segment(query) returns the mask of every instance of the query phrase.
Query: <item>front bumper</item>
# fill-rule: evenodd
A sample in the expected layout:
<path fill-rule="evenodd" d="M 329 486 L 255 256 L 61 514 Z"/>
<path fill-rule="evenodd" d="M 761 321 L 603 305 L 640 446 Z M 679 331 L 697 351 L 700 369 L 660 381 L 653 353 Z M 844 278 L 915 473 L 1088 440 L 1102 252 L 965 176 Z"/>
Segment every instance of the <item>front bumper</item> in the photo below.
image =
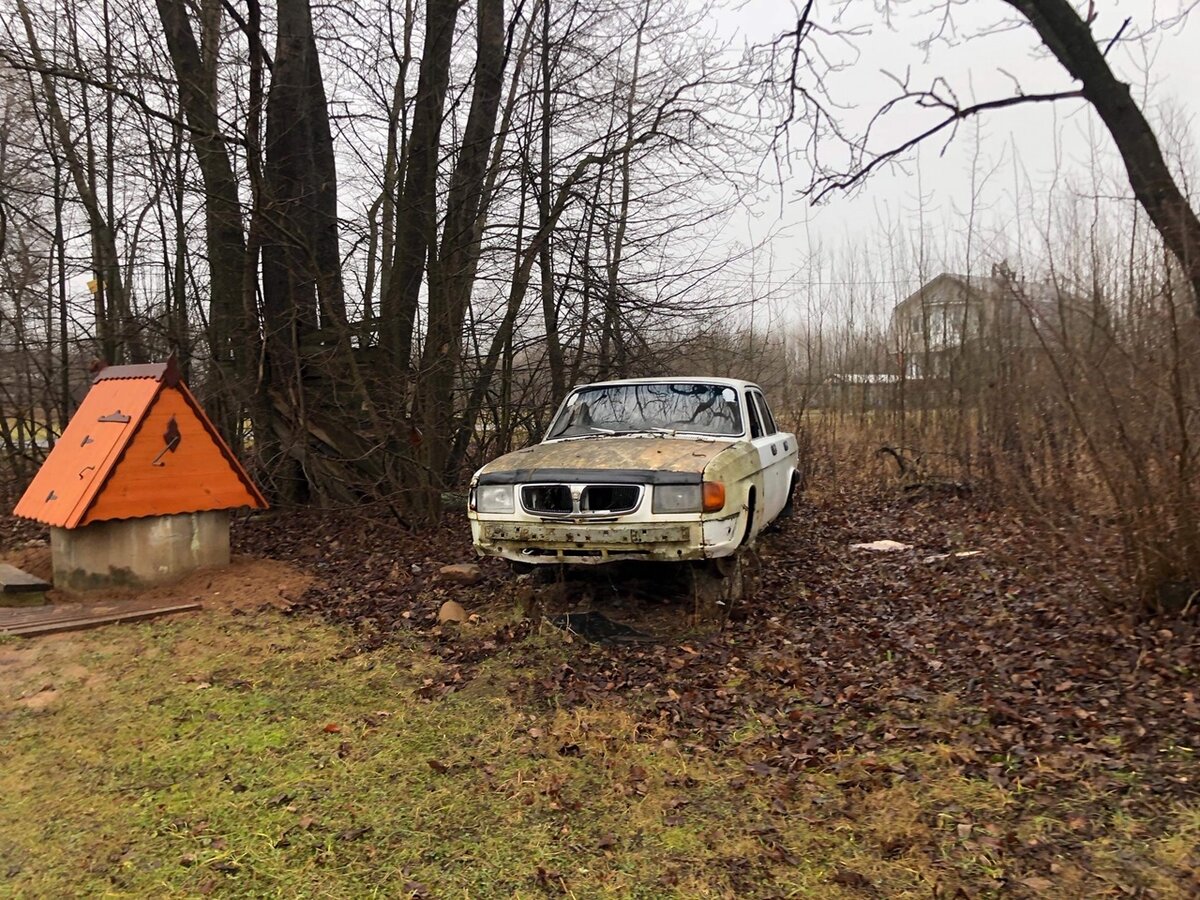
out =
<path fill-rule="evenodd" d="M 471 523 L 474 545 L 481 555 L 498 556 L 515 561 L 538 564 L 556 563 L 595 564 L 623 560 L 684 561 L 728 555 L 736 546 L 732 539 L 736 523 L 734 519 L 685 522 L 592 523 L 492 521 L 473 519 Z"/>

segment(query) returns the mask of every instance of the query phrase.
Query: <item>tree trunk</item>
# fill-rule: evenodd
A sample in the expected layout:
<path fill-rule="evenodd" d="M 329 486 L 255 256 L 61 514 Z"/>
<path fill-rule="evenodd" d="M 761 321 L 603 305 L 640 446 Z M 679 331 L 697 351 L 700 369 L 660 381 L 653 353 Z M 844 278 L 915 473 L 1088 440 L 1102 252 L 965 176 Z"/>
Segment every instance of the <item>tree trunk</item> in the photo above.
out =
<path fill-rule="evenodd" d="M 616 212 L 616 225 L 609 241 L 606 268 L 607 283 L 605 291 L 602 333 L 605 350 L 601 355 L 602 369 L 598 376 L 605 379 L 610 375 L 609 366 L 608 341 L 612 341 L 616 348 L 615 363 L 616 373 L 623 378 L 626 374 L 627 356 L 622 331 L 621 312 L 620 273 L 624 253 L 631 195 L 631 159 L 635 120 L 634 112 L 637 94 L 644 31 L 650 15 L 648 0 L 643 9 L 637 34 L 625 108 L 625 148 L 620 157 L 618 168 L 620 183 L 620 196 Z"/>
<path fill-rule="evenodd" d="M 424 435 L 424 469 L 430 481 L 430 493 L 440 494 L 441 480 L 449 452 L 454 418 L 453 390 L 461 356 L 463 323 L 471 295 L 480 236 L 476 228 L 499 107 L 505 59 L 504 0 L 478 0 L 477 45 L 473 95 L 456 166 L 451 178 L 440 250 L 429 269 L 429 308 L 428 327 L 417 385 L 415 414 Z"/>
<path fill-rule="evenodd" d="M 403 183 L 404 173 L 402 164 L 407 156 L 407 97 L 405 90 L 411 58 L 412 36 L 415 17 L 412 0 L 406 0 L 405 6 L 401 56 L 394 85 L 391 106 L 389 110 L 388 135 L 381 195 L 381 238 L 379 268 L 379 289 L 381 298 L 388 293 L 395 250 L 397 186 Z M 376 323 L 377 334 L 380 326 Z"/>
<path fill-rule="evenodd" d="M 474 381 L 468 400 L 455 429 L 452 448 L 443 471 L 443 479 L 452 479 L 464 462 L 484 400 L 490 388 L 501 352 L 507 346 L 511 348 L 511 335 L 524 293 L 522 289 L 511 291 L 505 314 L 491 345 L 489 352 Z M 511 73 L 508 93 L 496 138 L 470 243 L 469 270 L 463 275 L 470 284 L 474 283 L 484 229 L 496 191 L 498 178 L 504 163 L 504 150 L 518 101 L 522 74 L 535 32 L 535 16 L 528 21 Z M 519 269 L 522 255 L 521 242 L 525 231 L 528 166 L 519 166 L 521 184 L 517 194 L 520 199 L 514 246 L 514 268 Z"/>
<path fill-rule="evenodd" d="M 428 256 L 436 235 L 436 181 L 442 121 L 450 71 L 450 58 L 459 0 L 427 0 L 426 29 L 411 131 L 405 163 L 404 183 L 397 209 L 398 220 L 394 257 L 386 290 L 381 299 L 381 344 L 393 365 L 393 377 L 407 379 L 411 360 L 413 327 Z"/>
<path fill-rule="evenodd" d="M 220 135 L 217 110 L 214 33 L 219 31 L 219 6 L 213 13 L 210 2 L 205 4 L 209 17 L 204 32 L 207 53 L 203 59 L 182 0 L 156 0 L 171 60 L 179 85 L 181 104 L 190 127 L 191 142 L 199 165 L 205 193 L 204 205 L 210 282 L 208 341 L 221 390 L 213 393 L 208 405 L 216 424 L 226 438 L 234 440 L 238 426 L 240 403 L 229 401 L 245 392 L 245 370 L 254 363 L 253 359 L 242 359 L 239 331 L 247 326 L 242 313 L 242 279 L 247 260 L 238 183 L 224 138 Z"/>
<path fill-rule="evenodd" d="M 566 394 L 566 375 L 558 322 L 558 310 L 554 295 L 552 245 L 549 239 L 551 167 L 552 92 L 551 81 L 550 8 L 551 0 L 542 0 L 541 64 L 541 113 L 540 180 L 538 195 L 539 228 L 545 235 L 540 250 L 539 263 L 540 287 L 548 360 L 551 374 L 552 392 L 551 405 L 557 405 Z"/>
<path fill-rule="evenodd" d="M 328 112 L 308 0 L 280 0 L 277 15 L 277 41 L 271 87 L 267 102 L 265 157 L 261 201 L 263 306 L 266 346 L 266 377 L 268 390 L 277 400 L 272 409 L 272 424 L 284 462 L 276 485 L 285 499 L 299 501 L 326 494 L 320 482 L 320 469 L 308 463 L 309 434 L 304 392 L 305 354 L 314 350 L 318 328 L 326 326 L 343 339 L 345 318 L 337 224 L 336 175 Z"/>
<path fill-rule="evenodd" d="M 262 381 L 266 374 L 260 370 L 264 347 L 264 341 L 260 330 L 259 265 L 264 205 L 262 124 L 264 111 L 264 70 L 268 57 L 261 41 L 261 8 L 258 0 L 247 0 L 247 26 L 249 69 L 245 134 L 246 140 L 246 167 L 249 178 L 251 201 L 241 282 L 240 305 L 243 327 L 241 346 L 247 402 L 254 434 L 254 454 L 263 462 L 263 450 L 270 446 L 271 406 L 266 397 Z"/>
<path fill-rule="evenodd" d="M 515 248 L 512 279 L 504 316 L 493 337 L 487 354 L 475 379 L 460 422 L 456 431 L 448 469 L 457 470 L 464 462 L 497 367 L 506 348 L 511 346 L 511 340 L 517 317 L 527 290 L 530 268 L 523 263 L 527 254 L 522 251 L 521 242 L 524 232 L 527 208 L 526 200 L 527 194 L 525 180 L 522 176 L 519 207 L 515 230 Z"/>

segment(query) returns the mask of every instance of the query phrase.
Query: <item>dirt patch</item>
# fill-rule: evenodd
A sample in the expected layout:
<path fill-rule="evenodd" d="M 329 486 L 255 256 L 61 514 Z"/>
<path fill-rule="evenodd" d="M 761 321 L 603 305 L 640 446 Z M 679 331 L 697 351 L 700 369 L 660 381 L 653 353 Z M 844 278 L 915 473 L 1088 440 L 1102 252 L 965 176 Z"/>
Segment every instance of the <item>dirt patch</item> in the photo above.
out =
<path fill-rule="evenodd" d="M 205 609 L 250 611 L 265 606 L 286 609 L 307 590 L 314 580 L 313 576 L 288 563 L 277 560 L 238 557 L 227 567 L 197 571 L 174 583 L 127 593 L 131 598 L 180 602 L 193 600 L 203 603 Z"/>
<path fill-rule="evenodd" d="M 144 589 L 114 589 L 87 595 L 69 595 L 55 589 L 46 593 L 49 602 L 61 608 L 70 604 L 134 600 L 143 602 L 169 604 L 199 601 L 208 615 L 248 612 L 265 607 L 287 609 L 314 586 L 314 576 L 301 564 L 238 554 L 228 567 L 197 571 L 176 582 Z M 52 635 L 0 645 L 0 709 L 42 710 L 78 702 L 88 696 L 106 678 L 82 663 L 85 644 L 76 633 Z M 35 529 L 10 518 L 0 518 L 0 560 L 46 580 L 52 580 L 51 552 L 42 532 L 40 538 Z"/>
<path fill-rule="evenodd" d="M 175 582 L 146 588 L 113 588 L 86 594 L 69 594 L 56 590 L 47 591 L 49 603 L 100 602 L 133 600 L 172 603 L 192 601 L 202 602 L 205 609 L 216 609 L 248 611 L 265 606 L 285 609 L 303 595 L 313 583 L 313 576 L 284 561 L 238 556 L 226 567 L 196 571 Z M 52 576 L 49 547 L 27 547 L 0 555 L 1 560 L 48 581 Z"/>
<path fill-rule="evenodd" d="M 0 555 L 0 561 L 5 562 L 47 582 L 51 582 L 53 571 L 50 547 L 41 541 L 32 541 L 28 544 Z"/>
<path fill-rule="evenodd" d="M 59 692 L 52 686 L 47 686 L 31 695 L 17 699 L 18 704 L 32 710 L 41 710 L 47 708 L 57 700 L 59 696 Z"/>
<path fill-rule="evenodd" d="M 18 672 L 23 672 L 38 655 L 32 645 L 24 644 L 15 646 L 0 648 L 0 679 L 4 679 L 9 673 Z"/>
<path fill-rule="evenodd" d="M 313 577 L 290 564 L 276 560 L 239 557 L 227 568 L 195 572 L 178 582 L 142 591 L 118 591 L 98 593 L 94 601 L 132 600 L 167 603 L 199 601 L 208 615 L 221 616 L 233 611 L 244 613 L 265 607 L 286 609 L 311 586 Z M 105 680 L 105 675 L 94 672 L 81 661 L 84 645 L 77 634 L 60 634 L 0 646 L 0 711 L 5 707 L 39 710 L 80 702 Z M 53 590 L 48 597 L 62 606 L 74 599 Z"/>
<path fill-rule="evenodd" d="M 90 688 L 104 678 L 79 662 L 84 649 L 76 634 L 54 634 L 33 640 L 17 639 L 0 647 L 0 712 L 7 706 L 34 709 L 46 708 L 79 687 Z"/>

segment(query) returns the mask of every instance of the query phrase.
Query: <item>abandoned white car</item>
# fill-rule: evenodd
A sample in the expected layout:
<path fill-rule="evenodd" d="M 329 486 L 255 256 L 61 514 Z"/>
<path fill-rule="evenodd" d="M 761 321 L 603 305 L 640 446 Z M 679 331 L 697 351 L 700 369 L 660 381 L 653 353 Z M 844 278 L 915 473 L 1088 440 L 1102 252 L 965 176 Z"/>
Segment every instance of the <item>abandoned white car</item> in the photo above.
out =
<path fill-rule="evenodd" d="M 798 480 L 798 456 L 796 435 L 779 431 L 761 389 L 753 383 L 721 378 L 658 378 L 605 382 L 581 386 L 570 393 L 555 415 L 542 442 L 495 459 L 473 475 L 468 508 L 477 553 L 529 564 L 595 564 L 623 560 L 673 561 L 734 560 L 773 519 L 790 512 Z"/>

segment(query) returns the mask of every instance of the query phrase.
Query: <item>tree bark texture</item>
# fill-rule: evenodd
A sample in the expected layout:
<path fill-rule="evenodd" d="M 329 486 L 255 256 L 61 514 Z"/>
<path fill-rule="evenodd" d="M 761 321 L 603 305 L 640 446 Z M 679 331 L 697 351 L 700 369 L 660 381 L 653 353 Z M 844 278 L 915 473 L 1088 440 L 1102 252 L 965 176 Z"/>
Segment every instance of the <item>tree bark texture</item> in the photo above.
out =
<path fill-rule="evenodd" d="M 279 440 L 281 454 L 291 460 L 280 478 L 281 491 L 292 499 L 304 499 L 321 488 L 310 480 L 315 469 L 308 464 L 304 384 L 307 353 L 311 353 L 318 329 L 345 334 L 345 312 L 338 242 L 336 174 L 328 111 L 308 0 L 280 0 L 277 9 L 277 39 L 271 86 L 267 101 L 265 151 L 261 204 L 263 312 L 267 386 L 289 412 L 274 417 L 273 428 Z"/>
<path fill-rule="evenodd" d="M 425 470 L 439 493 L 454 422 L 454 383 L 461 356 L 465 313 L 471 297 L 481 234 L 476 229 L 499 107 L 505 60 L 504 0 L 478 0 L 477 52 L 472 100 L 455 168 L 450 181 L 446 212 L 439 252 L 429 267 L 429 309 L 427 333 L 418 377 L 416 417 L 424 434 Z"/>
<path fill-rule="evenodd" d="M 179 85 L 181 104 L 190 127 L 190 135 L 205 191 L 205 221 L 210 283 L 210 305 L 208 321 L 208 337 L 212 359 L 224 381 L 222 395 L 228 396 L 232 385 L 244 389 L 242 373 L 254 360 L 241 359 L 242 330 L 257 323 L 244 319 L 242 299 L 242 280 L 246 262 L 246 248 L 238 182 L 218 123 L 215 69 L 202 58 L 183 0 L 156 0 L 171 60 Z M 228 439 L 236 429 L 237 404 L 222 404 L 223 409 L 212 409 L 214 420 Z"/>
<path fill-rule="evenodd" d="M 436 240 L 436 182 L 442 122 L 450 74 L 450 58 L 459 0 L 428 0 L 426 11 L 426 29 L 411 129 L 404 166 L 404 181 L 397 207 L 397 228 L 394 257 L 386 290 L 381 299 L 381 343 L 393 366 L 393 377 L 407 379 L 411 359 L 413 330 L 422 282 L 431 248 Z"/>

